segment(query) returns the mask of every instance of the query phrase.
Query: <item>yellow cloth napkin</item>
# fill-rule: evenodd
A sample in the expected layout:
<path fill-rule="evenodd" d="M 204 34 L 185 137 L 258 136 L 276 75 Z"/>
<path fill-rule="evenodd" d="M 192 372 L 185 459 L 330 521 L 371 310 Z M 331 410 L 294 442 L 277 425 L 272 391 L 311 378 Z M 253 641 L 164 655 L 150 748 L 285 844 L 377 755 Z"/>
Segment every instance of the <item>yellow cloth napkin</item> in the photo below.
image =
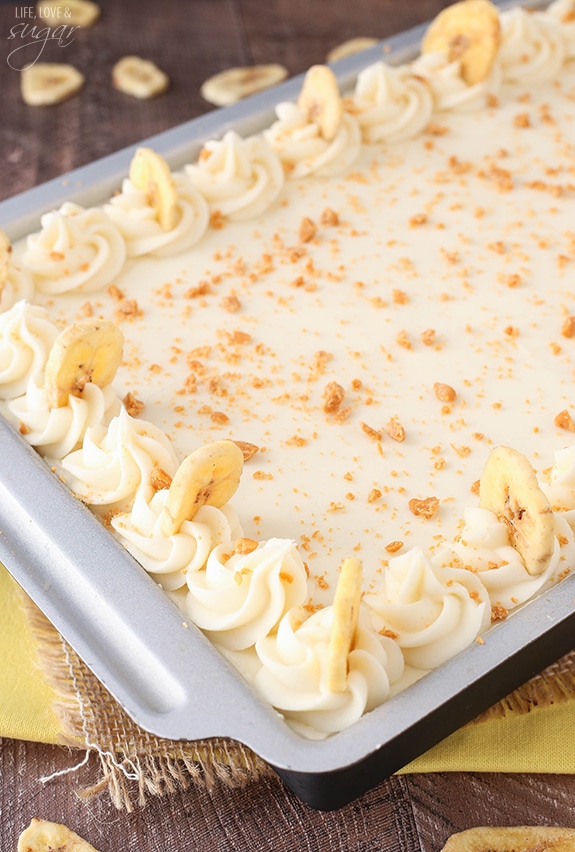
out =
<path fill-rule="evenodd" d="M 4 737 L 50 743 L 58 743 L 59 721 L 54 709 L 54 693 L 44 678 L 38 664 L 36 644 L 22 608 L 18 588 L 5 568 L 0 564 L 0 661 L 0 737 Z"/>
<path fill-rule="evenodd" d="M 482 771 L 489 772 L 570 773 L 575 772 L 575 701 L 575 697 L 563 699 L 554 704 L 534 708 L 529 712 L 508 712 L 501 717 L 482 720 L 465 726 L 404 768 L 403 772 Z M 54 706 L 56 696 L 40 671 L 34 637 L 22 607 L 16 585 L 4 567 L 0 565 L 0 641 L 0 736 L 52 743 L 61 742 L 61 728 Z"/>

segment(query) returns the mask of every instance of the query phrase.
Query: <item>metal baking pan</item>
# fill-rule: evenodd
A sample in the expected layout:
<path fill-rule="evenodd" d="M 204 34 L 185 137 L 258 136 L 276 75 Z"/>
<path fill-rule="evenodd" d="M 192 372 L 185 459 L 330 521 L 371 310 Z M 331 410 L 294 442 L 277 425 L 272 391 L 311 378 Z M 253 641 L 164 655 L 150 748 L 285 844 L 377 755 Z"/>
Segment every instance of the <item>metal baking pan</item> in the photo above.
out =
<path fill-rule="evenodd" d="M 575 631 L 575 576 L 570 577 L 515 612 L 508 620 L 492 628 L 484 645 L 476 643 L 345 730 L 319 742 L 304 739 L 289 728 L 280 715 L 260 699 L 198 629 L 184 627 L 182 614 L 82 503 L 75 499 L 22 437 L 0 418 L 0 560 L 127 712 L 143 728 L 161 737 L 184 741 L 225 736 L 244 743 L 274 768 L 284 781 L 306 804 L 324 811 L 341 807 L 408 763 L 573 648 Z M 135 150 L 128 148 L 0 204 L 0 224 L 14 240 L 37 228 L 41 214 L 70 199 L 85 205 L 100 203 L 121 183 Z M 255 133 L 271 121 L 275 102 L 296 97 L 301 85 L 301 76 L 238 105 L 213 112 L 146 141 L 176 168 L 193 159 L 205 140 L 222 135 L 231 126 L 241 134 Z M 415 56 L 424 27 L 418 27 L 386 42 L 386 59 L 397 64 Z M 359 70 L 382 57 L 380 46 L 340 62 L 336 67 L 343 90 L 351 84 Z"/>

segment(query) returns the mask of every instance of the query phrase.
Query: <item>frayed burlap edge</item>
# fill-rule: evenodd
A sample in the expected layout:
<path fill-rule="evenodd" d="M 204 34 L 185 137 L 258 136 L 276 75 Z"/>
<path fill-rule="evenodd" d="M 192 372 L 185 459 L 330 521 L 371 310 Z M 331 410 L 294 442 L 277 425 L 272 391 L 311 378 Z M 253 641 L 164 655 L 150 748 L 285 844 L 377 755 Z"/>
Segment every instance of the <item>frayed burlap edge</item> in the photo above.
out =
<path fill-rule="evenodd" d="M 575 699 L 575 649 L 564 656 L 480 715 L 475 719 L 474 723 L 492 719 L 504 717 L 510 713 L 525 714 L 537 708 L 543 708 L 562 703 Z"/>
<path fill-rule="evenodd" d="M 217 783 L 238 787 L 272 773 L 271 769 L 247 747 L 228 739 L 219 739 L 191 742 L 165 740 L 149 734 L 134 723 L 31 600 L 22 592 L 23 606 L 37 644 L 40 668 L 58 697 L 55 709 L 62 726 L 62 744 L 96 753 L 101 765 L 101 778 L 91 787 L 79 791 L 79 795 L 86 798 L 107 789 L 116 808 L 131 811 L 135 805 L 144 806 L 148 796 L 161 796 L 196 783 L 210 789 Z M 471 725 L 513 713 L 522 714 L 575 699 L 575 650 L 566 655 L 476 718 Z"/>
<path fill-rule="evenodd" d="M 99 780 L 90 787 L 77 791 L 84 799 L 107 790 L 117 809 L 132 811 L 135 805 L 144 806 L 149 796 L 161 796 L 196 784 L 211 790 L 218 782 L 231 788 L 241 786 L 273 773 L 271 769 L 248 748 L 232 740 L 221 738 L 191 742 L 162 739 L 148 733 L 135 724 L 31 600 L 22 592 L 23 608 L 38 648 L 38 662 L 42 672 L 56 694 L 55 710 L 61 725 L 61 744 L 86 751 L 86 759 L 73 768 L 79 769 L 92 753 L 98 755 L 101 774 Z"/>

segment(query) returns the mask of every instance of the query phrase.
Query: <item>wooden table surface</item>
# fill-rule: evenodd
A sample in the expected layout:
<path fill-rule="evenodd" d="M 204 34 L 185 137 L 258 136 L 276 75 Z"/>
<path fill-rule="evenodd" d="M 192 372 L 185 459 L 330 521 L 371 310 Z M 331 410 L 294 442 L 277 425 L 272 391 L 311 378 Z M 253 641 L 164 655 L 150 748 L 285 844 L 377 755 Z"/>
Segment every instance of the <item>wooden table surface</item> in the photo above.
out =
<path fill-rule="evenodd" d="M 151 0 L 103 0 L 101 20 L 92 28 L 77 31 L 71 44 L 46 43 L 41 59 L 73 63 L 87 75 L 82 93 L 53 108 L 25 107 L 20 98 L 18 61 L 31 61 L 31 51 L 38 53 L 38 45 L 13 53 L 22 43 L 23 3 L 0 1 L 0 200 L 175 125 L 211 109 L 198 92 L 205 77 L 230 66 L 272 61 L 284 64 L 292 76 L 325 59 L 328 49 L 358 34 L 385 37 L 429 19 L 448 3 L 437 0 L 223 0 L 195 0 L 162 3 Z M 274 776 L 237 790 L 193 788 L 149 801 L 148 806 L 130 813 L 116 811 L 106 794 L 83 801 L 76 791 L 95 782 L 100 772 L 96 755 L 76 773 L 63 774 L 44 784 L 39 779 L 75 765 L 83 755 L 57 747 L 5 739 L 0 742 L 0 850 L 15 851 L 17 837 L 33 816 L 65 822 L 103 852 L 133 850 L 160 852 L 249 850 L 370 851 L 409 852 L 439 850 L 452 832 L 480 824 L 505 825 L 532 823 L 574 825 L 575 776 L 432 774 L 394 777 L 339 811 L 319 814 L 300 803 Z M 126 53 L 136 53 L 156 61 L 169 75 L 173 84 L 166 94 L 153 101 L 139 102 L 117 92 L 110 86 L 110 69 L 115 60 Z"/>

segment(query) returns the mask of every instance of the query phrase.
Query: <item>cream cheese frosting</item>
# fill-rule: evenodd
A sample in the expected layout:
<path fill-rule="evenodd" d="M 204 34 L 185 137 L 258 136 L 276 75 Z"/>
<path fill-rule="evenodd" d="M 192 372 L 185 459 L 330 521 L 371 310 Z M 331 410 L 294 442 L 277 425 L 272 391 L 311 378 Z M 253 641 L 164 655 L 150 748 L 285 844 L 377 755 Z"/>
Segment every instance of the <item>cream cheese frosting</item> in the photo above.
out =
<path fill-rule="evenodd" d="M 396 640 L 403 652 L 406 663 L 418 669 L 436 668 L 475 640 L 491 623 L 491 610 L 485 589 L 479 578 L 473 572 L 463 569 L 435 566 L 418 547 L 390 560 L 388 567 L 373 589 L 365 595 L 364 600 L 374 614 L 378 629 L 388 631 Z"/>
<path fill-rule="evenodd" d="M 355 118 L 349 113 L 344 113 L 342 122 L 333 140 L 324 139 L 317 124 L 309 121 L 307 115 L 296 103 L 284 102 L 276 106 L 276 121 L 264 133 L 264 137 L 274 151 L 278 154 L 288 177 L 295 180 L 311 175 L 322 177 L 331 177 L 341 174 L 353 164 L 360 152 L 361 140 L 361 130 Z"/>
<path fill-rule="evenodd" d="M 363 139 L 366 143 L 389 142 L 397 142 L 415 137 L 425 129 L 431 120 L 434 107 L 433 95 L 429 85 L 406 66 L 392 67 L 381 61 L 369 66 L 359 73 L 353 95 L 347 103 L 347 108 L 356 118 L 361 130 Z"/>
<path fill-rule="evenodd" d="M 237 515 L 229 505 L 219 508 L 207 505 L 201 506 L 193 520 L 185 520 L 177 534 L 166 536 L 162 530 L 162 516 L 169 491 L 165 488 L 150 494 L 139 488 L 130 511 L 115 514 L 109 522 L 120 540 L 137 560 L 166 591 L 174 591 L 187 585 L 187 575 L 204 568 L 211 552 L 221 544 L 228 545 L 243 535 Z"/>
<path fill-rule="evenodd" d="M 81 447 L 65 456 L 60 464 L 72 491 L 90 506 L 120 507 L 125 503 L 134 501 L 139 492 L 149 495 L 152 489 L 152 473 L 156 468 L 172 477 L 179 464 L 174 449 L 165 434 L 153 423 L 131 417 L 123 406 L 118 414 L 108 425 L 100 424 L 87 428 Z"/>
<path fill-rule="evenodd" d="M 575 545 L 572 531 L 565 517 L 558 513 L 554 515 L 556 541 L 553 555 L 546 570 L 535 576 L 528 573 L 518 552 L 510 545 L 506 526 L 489 510 L 478 508 L 468 508 L 465 513 L 465 524 L 459 538 L 437 554 L 435 561 L 443 565 L 458 565 L 474 573 L 487 590 L 492 607 L 496 608 L 495 617 L 506 617 L 507 613 L 556 581 L 575 564 Z"/>
<path fill-rule="evenodd" d="M 10 257 L 7 264 L 6 278 L 0 288 L 0 314 L 6 312 L 20 300 L 33 301 L 34 295 L 34 285 L 32 277 L 22 266 L 21 264 L 17 263 Z"/>
<path fill-rule="evenodd" d="M 157 212 L 149 202 L 146 192 L 135 187 L 129 177 L 123 181 L 121 192 L 111 198 L 104 208 L 110 220 L 115 224 L 125 240 L 127 257 L 138 257 L 144 255 L 150 255 L 160 258 L 181 252 L 192 247 L 203 237 L 209 222 L 209 213 L 207 201 L 193 186 L 184 174 L 174 174 L 174 180 L 178 199 L 177 206 L 177 222 L 172 229 L 164 231 L 157 218 Z"/>
<path fill-rule="evenodd" d="M 230 552 L 230 543 L 218 545 L 208 556 L 205 571 L 187 575 L 188 591 L 184 608 L 195 623 L 205 631 L 215 643 L 231 650 L 242 650 L 250 647 L 273 631 L 285 613 L 293 607 L 303 604 L 307 594 L 307 575 L 303 561 L 293 542 L 289 540 L 272 539 L 260 543 L 256 549 L 246 554 Z"/>
<path fill-rule="evenodd" d="M 94 210 L 67 205 L 42 219 L 42 230 L 16 246 L 13 261 L 34 283 L 17 285 L 35 305 L 22 301 L 0 314 L 0 393 L 4 412 L 28 432 L 74 493 L 97 512 L 145 569 L 296 729 L 308 736 L 325 736 L 351 724 L 414 679 L 480 639 L 490 642 L 488 626 L 571 572 L 575 555 L 575 453 L 570 409 L 575 312 L 570 281 L 575 249 L 572 221 L 575 64 L 570 60 L 571 20 L 563 5 L 545 13 L 503 12 L 501 48 L 488 81 L 467 87 L 458 64 L 433 53 L 394 69 L 380 61 L 364 70 L 346 100 L 341 125 L 329 142 L 295 102 L 280 103 L 272 126 L 244 140 L 231 130 L 174 176 L 179 204 L 176 228 L 163 232 L 149 198 L 126 178 L 118 194 Z M 530 459 L 555 512 L 555 550 L 547 569 L 538 576 L 528 574 L 499 517 L 477 506 L 476 484 L 491 447 L 510 442 Z M 41 374 L 58 325 L 86 312 L 125 323 L 127 349 L 113 389 L 91 391 L 64 410 L 46 410 Z M 199 446 L 224 437 L 250 447 L 238 493 L 225 507 L 204 506 L 171 537 L 161 532 L 168 487 L 181 459 Z M 325 670 L 338 568 L 353 553 L 366 569 L 361 617 L 349 657 L 348 687 L 341 694 L 326 689 Z M 115 408 L 128 390 L 143 402 L 142 417 Z M 128 316 L 121 311 L 123 297 L 134 302 Z"/>
<path fill-rule="evenodd" d="M 250 219 L 265 213 L 278 197 L 284 184 L 284 172 L 279 158 L 260 135 L 244 139 L 231 129 L 219 140 L 208 141 L 204 147 L 197 163 L 186 166 L 186 173 L 191 182 L 207 201 L 212 215 L 216 214 L 234 221 Z"/>
<path fill-rule="evenodd" d="M 42 231 L 29 236 L 26 249 L 21 258 L 24 268 L 33 275 L 36 288 L 43 293 L 52 295 L 78 290 L 87 293 L 98 290 L 113 282 L 124 266 L 126 251 L 124 240 L 115 226 L 102 210 L 95 208 L 84 209 L 71 202 L 67 202 L 57 211 L 46 213 L 41 219 Z"/>
<path fill-rule="evenodd" d="M 575 58 L 575 4 L 574 0 L 555 0 L 555 2 L 551 3 L 547 10 L 548 14 L 556 18 L 561 25 L 561 30 L 565 43 L 566 57 L 570 59 Z"/>
<path fill-rule="evenodd" d="M 501 14 L 502 41 L 499 53 L 499 59 L 504 79 L 511 82 L 529 83 L 555 79 L 559 74 L 566 56 L 569 33 L 553 13 L 528 11 L 520 7 L 516 7 Z"/>
<path fill-rule="evenodd" d="M 47 358 L 52 345 L 58 333 L 58 329 L 51 321 L 47 310 L 39 306 L 32 305 L 21 299 L 9 309 L 0 314 L 0 400 L 12 400 L 25 394 L 27 387 L 42 378 Z"/>
<path fill-rule="evenodd" d="M 437 52 L 431 52 L 420 57 L 412 64 L 411 69 L 412 74 L 426 81 L 432 93 L 434 111 L 441 112 L 453 110 L 458 111 L 474 111 L 487 108 L 491 99 L 496 97 L 500 91 L 502 79 L 502 73 L 499 61 L 495 62 L 492 71 L 485 81 L 472 85 L 467 85 L 461 75 L 461 64 L 459 60 L 449 61 L 443 53 Z"/>
<path fill-rule="evenodd" d="M 259 640 L 255 647 L 261 667 L 255 676 L 255 686 L 258 692 L 275 707 L 282 711 L 297 729 L 311 738 L 319 738 L 343 729 L 354 723 L 365 713 L 387 700 L 395 683 L 400 679 L 404 671 L 404 660 L 398 645 L 390 638 L 374 632 L 365 613 L 361 616 L 354 647 L 348 658 L 349 669 L 346 690 L 340 693 L 329 690 L 327 684 L 328 645 L 333 621 L 333 607 L 329 606 L 311 615 L 301 608 L 292 609 L 282 618 L 276 634 Z"/>
<path fill-rule="evenodd" d="M 102 388 L 88 382 L 80 396 L 70 395 L 67 404 L 59 407 L 49 407 L 43 385 L 35 382 L 28 382 L 25 394 L 8 402 L 8 419 L 13 419 L 26 440 L 42 454 L 55 459 L 60 459 L 74 451 L 81 445 L 87 430 L 92 427 L 97 428 L 108 423 L 112 416 L 118 413 L 121 404 L 110 387 Z"/>

